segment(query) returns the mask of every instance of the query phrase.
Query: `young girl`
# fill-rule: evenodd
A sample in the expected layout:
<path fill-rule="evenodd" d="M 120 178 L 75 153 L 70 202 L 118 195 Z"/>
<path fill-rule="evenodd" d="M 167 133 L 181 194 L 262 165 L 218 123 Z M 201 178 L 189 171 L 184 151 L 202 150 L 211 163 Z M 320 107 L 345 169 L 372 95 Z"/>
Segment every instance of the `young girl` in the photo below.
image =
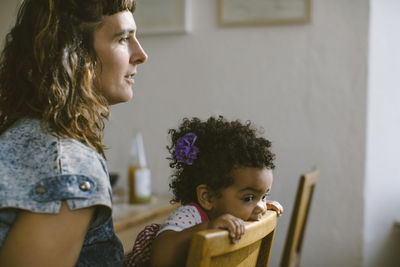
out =
<path fill-rule="evenodd" d="M 244 233 L 244 221 L 253 220 L 259 220 L 268 209 L 274 209 L 279 215 L 284 211 L 278 202 L 267 200 L 267 195 L 271 189 L 273 178 L 272 171 L 274 167 L 274 155 L 270 150 L 271 142 L 257 135 L 257 131 L 248 121 L 244 124 L 237 120 L 230 122 L 221 117 L 217 118 L 211 117 L 205 122 L 197 118 L 185 119 L 178 129 L 169 131 L 171 138 L 171 146 L 167 147 L 171 155 L 170 159 L 170 167 L 174 169 L 170 186 L 174 195 L 172 201 L 183 205 L 171 213 L 167 220 L 160 227 L 156 224 L 151 225 L 138 235 L 134 248 L 128 257 L 128 266 L 146 266 L 150 263 L 148 254 L 151 250 L 151 266 L 184 266 L 191 239 L 195 232 L 206 229 L 225 229 L 229 231 L 232 242 L 238 242 Z M 153 240 L 155 231 L 158 235 Z"/>
<path fill-rule="evenodd" d="M 133 78 L 140 64 L 146 61 L 147 56 L 136 38 L 136 26 L 133 16 L 135 0 L 23 0 L 21 4 L 15 25 L 7 35 L 0 61 L 0 266 L 122 266 L 124 261 L 123 246 L 114 233 L 111 211 L 111 186 L 104 156 L 104 147 L 102 143 L 104 120 L 108 118 L 110 105 L 128 101 L 132 98 Z"/>

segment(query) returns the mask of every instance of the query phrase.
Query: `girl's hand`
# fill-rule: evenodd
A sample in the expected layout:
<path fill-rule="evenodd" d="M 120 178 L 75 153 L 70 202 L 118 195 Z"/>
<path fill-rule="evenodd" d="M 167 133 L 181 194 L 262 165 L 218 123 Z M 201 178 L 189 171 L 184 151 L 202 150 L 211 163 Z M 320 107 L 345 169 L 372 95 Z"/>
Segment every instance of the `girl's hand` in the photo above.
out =
<path fill-rule="evenodd" d="M 243 235 L 245 231 L 245 225 L 243 220 L 229 214 L 225 214 L 218 217 L 214 220 L 209 222 L 208 228 L 211 229 L 226 229 L 230 232 L 229 233 L 232 243 L 237 243 Z"/>
<path fill-rule="evenodd" d="M 278 202 L 276 201 L 268 200 L 267 203 L 267 209 L 269 210 L 273 210 L 278 213 L 276 214 L 279 216 L 281 216 L 283 213 L 283 209 L 282 205 Z"/>

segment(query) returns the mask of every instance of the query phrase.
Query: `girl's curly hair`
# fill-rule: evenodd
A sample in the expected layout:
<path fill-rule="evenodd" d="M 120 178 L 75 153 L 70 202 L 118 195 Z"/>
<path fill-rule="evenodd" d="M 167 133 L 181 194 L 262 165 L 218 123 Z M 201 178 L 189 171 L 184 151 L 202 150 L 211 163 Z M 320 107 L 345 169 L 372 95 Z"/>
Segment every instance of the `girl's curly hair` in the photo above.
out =
<path fill-rule="evenodd" d="M 217 195 L 220 189 L 227 187 L 233 183 L 232 173 L 235 169 L 245 167 L 274 169 L 274 162 L 275 156 L 270 150 L 271 142 L 264 138 L 256 135 L 260 132 L 248 120 L 244 124 L 237 120 L 229 122 L 224 117 L 220 116 L 217 118 L 211 117 L 206 121 L 202 121 L 195 117 L 191 119 L 184 118 L 178 129 L 169 129 L 171 145 L 166 147 L 171 155 L 168 158 L 170 167 L 174 169 L 171 176 L 170 189 L 172 189 L 174 196 L 171 202 L 178 202 L 185 204 L 192 202 L 197 202 L 196 187 L 201 184 L 207 184 Z M 188 133 L 194 133 L 197 137 L 194 145 L 198 148 L 198 152 L 197 157 L 191 165 L 178 161 L 175 155 L 177 141 Z"/>
<path fill-rule="evenodd" d="M 4 49 L 0 58 L 0 134 L 17 120 L 23 117 L 30 117 L 39 118 L 48 131 L 60 137 L 69 137 L 85 143 L 104 156 L 104 148 L 102 141 L 104 126 L 104 121 L 109 115 L 109 105 L 103 96 L 94 88 L 95 66 L 98 62 L 93 43 L 95 30 L 102 25 L 105 15 L 111 15 L 124 10 L 135 11 L 135 0 L 24 0 L 18 12 L 16 23 L 5 39 Z"/>

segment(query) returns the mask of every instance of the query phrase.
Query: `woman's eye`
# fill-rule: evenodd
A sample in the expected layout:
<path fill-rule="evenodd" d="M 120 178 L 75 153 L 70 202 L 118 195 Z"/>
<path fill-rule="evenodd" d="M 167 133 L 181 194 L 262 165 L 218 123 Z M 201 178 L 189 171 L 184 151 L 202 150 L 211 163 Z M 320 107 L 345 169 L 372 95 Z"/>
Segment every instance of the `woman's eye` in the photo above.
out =
<path fill-rule="evenodd" d="M 255 196 L 250 195 L 252 196 L 247 196 L 243 198 L 244 203 L 245 202 L 249 202 L 253 201 L 254 197 Z"/>
<path fill-rule="evenodd" d="M 121 42 L 121 43 L 125 42 L 129 40 L 129 36 L 125 36 L 121 38 L 120 38 L 119 42 Z"/>

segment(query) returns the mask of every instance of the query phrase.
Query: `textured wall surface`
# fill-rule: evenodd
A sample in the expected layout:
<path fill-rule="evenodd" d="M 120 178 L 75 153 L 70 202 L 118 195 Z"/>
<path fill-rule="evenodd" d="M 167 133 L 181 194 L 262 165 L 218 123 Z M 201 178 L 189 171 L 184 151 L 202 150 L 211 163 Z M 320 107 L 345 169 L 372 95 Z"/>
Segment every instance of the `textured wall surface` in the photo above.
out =
<path fill-rule="evenodd" d="M 271 198 L 279 200 L 285 208 L 285 215 L 280 218 L 270 266 L 278 266 L 292 209 L 299 173 L 310 170 L 315 164 L 321 168 L 321 176 L 316 190 L 303 250 L 302 265 L 310 267 L 331 266 L 361 266 L 363 234 L 365 138 L 366 128 L 366 98 L 369 4 L 368 0 L 344 1 L 313 0 L 312 23 L 282 26 L 220 27 L 217 22 L 217 5 L 215 0 L 193 0 L 191 11 L 192 30 L 189 34 L 146 36 L 139 37 L 149 56 L 148 62 L 139 68 L 132 102 L 113 107 L 111 119 L 106 132 L 106 142 L 110 148 L 108 152 L 110 170 L 119 172 L 125 178 L 129 140 L 133 127 L 142 130 L 149 164 L 152 171 L 154 192 L 167 192 L 170 171 L 166 160 L 167 130 L 175 126 L 183 116 L 198 116 L 204 119 L 210 115 L 222 114 L 230 118 L 250 119 L 265 129 L 265 135 L 272 140 L 277 157 L 274 183 Z M 122 178 L 121 186 L 126 184 Z"/>
<path fill-rule="evenodd" d="M 126 188 L 126 177 L 130 136 L 134 128 L 143 131 L 147 160 L 152 171 L 153 192 L 168 193 L 169 166 L 166 160 L 167 131 L 186 116 L 198 116 L 202 118 L 220 114 L 232 119 L 251 120 L 265 129 L 265 134 L 273 143 L 273 148 L 277 155 L 275 178 L 271 198 L 280 201 L 285 208 L 285 214 L 280 218 L 272 254 L 271 266 L 278 266 L 293 205 L 299 174 L 317 166 L 321 169 L 321 176 L 316 189 L 303 249 L 302 266 L 315 267 L 362 266 L 364 208 L 371 209 L 364 202 L 364 186 L 367 199 L 377 182 L 371 178 L 372 183 L 365 186 L 365 171 L 367 119 L 367 85 L 369 0 L 313 0 L 312 22 L 307 24 L 266 26 L 222 27 L 217 24 L 217 0 L 191 0 L 191 31 L 186 34 L 177 34 L 146 36 L 139 37 L 149 56 L 148 62 L 139 68 L 134 89 L 134 98 L 131 102 L 112 107 L 112 115 L 106 129 L 105 142 L 109 148 L 107 152 L 109 169 L 120 174 L 119 187 Z M 0 4 L 1 20 L 0 32 L 3 39 L 18 0 L 2 0 Z M 375 214 L 366 213 L 366 230 L 372 231 L 379 222 L 369 222 Z M 366 239 L 365 252 L 376 251 L 373 241 L 380 238 Z M 376 160 L 371 158 L 372 164 L 377 164 Z"/>
<path fill-rule="evenodd" d="M 3 44 L 5 36 L 15 21 L 16 13 L 16 7 L 19 2 L 20 1 L 14 0 L 1 0 L 0 5 L 0 47 L 3 47 Z"/>
<path fill-rule="evenodd" d="M 400 110 L 399 106 L 400 96 L 400 37 L 398 33 L 400 26 L 400 18 L 398 14 L 400 7 L 400 2 L 396 0 L 371 0 L 369 64 L 368 94 L 367 147 L 365 201 L 364 259 L 364 266 L 368 267 L 391 266 L 399 266 L 400 260 L 400 227 L 395 227 L 395 221 L 400 222 L 400 166 L 399 161 L 400 137 Z"/>

